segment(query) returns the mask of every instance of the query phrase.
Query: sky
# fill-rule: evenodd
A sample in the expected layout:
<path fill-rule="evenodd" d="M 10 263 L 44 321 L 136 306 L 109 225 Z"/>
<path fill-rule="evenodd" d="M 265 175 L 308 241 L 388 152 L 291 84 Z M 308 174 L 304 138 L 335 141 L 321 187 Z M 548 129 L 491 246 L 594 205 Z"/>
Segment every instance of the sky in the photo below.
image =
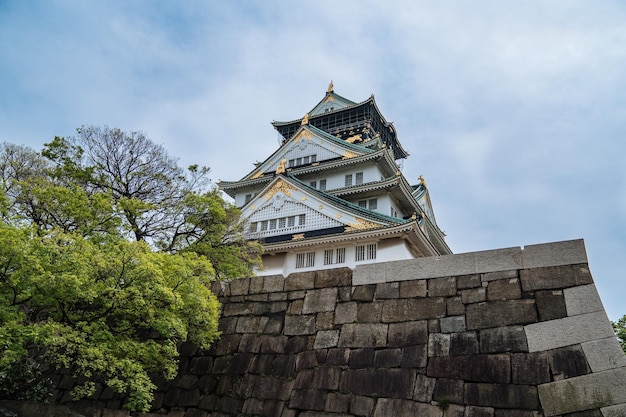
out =
<path fill-rule="evenodd" d="M 183 165 L 197 164 L 211 167 L 211 180 L 238 180 L 277 149 L 280 139 L 270 122 L 300 119 L 322 99 L 332 79 L 335 93 L 359 103 L 374 94 L 379 109 L 397 130 L 400 142 L 410 155 L 403 163 L 403 174 L 414 184 L 420 174 L 427 180 L 437 220 L 454 254 L 574 239 L 584 239 L 594 280 L 610 319 L 616 320 L 626 314 L 626 23 L 626 1 L 545 0 L 423 1 L 318 0 L 314 2 L 275 1 L 109 0 L 0 0 L 0 142 L 23 144 L 39 150 L 56 136 L 72 136 L 80 125 L 105 125 L 129 131 L 142 131 Z"/>

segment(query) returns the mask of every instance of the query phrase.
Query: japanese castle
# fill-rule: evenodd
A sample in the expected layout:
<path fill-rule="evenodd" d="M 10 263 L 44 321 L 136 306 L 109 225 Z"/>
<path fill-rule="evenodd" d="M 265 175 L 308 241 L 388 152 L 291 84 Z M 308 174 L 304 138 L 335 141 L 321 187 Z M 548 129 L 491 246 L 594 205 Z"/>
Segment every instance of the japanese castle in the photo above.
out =
<path fill-rule="evenodd" d="M 411 185 L 403 175 L 397 161 L 405 159 L 408 155 L 399 142 L 394 126 L 383 117 L 372 94 L 367 100 L 356 103 L 335 93 L 332 81 L 323 99 L 301 119 L 285 122 L 272 122 L 282 137 L 280 147 L 262 163 L 256 163 L 254 169 L 238 181 L 221 181 L 219 187 L 234 199 L 248 225 L 245 234 L 246 239 L 259 241 L 263 246 L 263 269 L 256 272 L 260 275 L 273 275 L 346 266 L 352 268 L 362 264 L 440 255 L 451 253 L 436 222 L 426 182 L 420 175 L 419 184 Z"/>

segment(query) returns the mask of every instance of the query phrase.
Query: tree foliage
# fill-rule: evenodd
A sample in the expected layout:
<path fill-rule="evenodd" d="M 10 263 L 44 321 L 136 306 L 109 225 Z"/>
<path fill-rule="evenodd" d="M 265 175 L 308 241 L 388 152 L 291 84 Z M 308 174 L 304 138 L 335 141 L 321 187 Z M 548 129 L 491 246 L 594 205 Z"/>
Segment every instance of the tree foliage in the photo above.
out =
<path fill-rule="evenodd" d="M 223 200 L 207 179 L 208 169 L 193 166 L 185 172 L 164 150 L 140 133 L 97 127 L 82 127 L 74 138 L 56 138 L 40 153 L 23 146 L 4 144 L 0 147 L 0 329 L 0 397 L 42 399 L 48 375 L 61 369 L 71 372 L 82 382 L 71 392 L 76 398 L 89 397 L 100 383 L 126 396 L 128 409 L 146 411 L 150 404 L 156 375 L 172 379 L 177 369 L 177 344 L 187 339 L 206 349 L 217 336 L 218 302 L 209 290 L 211 280 L 249 275 L 259 260 L 259 246 L 241 239 L 242 224 L 237 209 Z"/>
<path fill-rule="evenodd" d="M 626 355 L 626 315 L 620 319 L 616 322 L 612 322 L 612 326 L 623 350 Z"/>

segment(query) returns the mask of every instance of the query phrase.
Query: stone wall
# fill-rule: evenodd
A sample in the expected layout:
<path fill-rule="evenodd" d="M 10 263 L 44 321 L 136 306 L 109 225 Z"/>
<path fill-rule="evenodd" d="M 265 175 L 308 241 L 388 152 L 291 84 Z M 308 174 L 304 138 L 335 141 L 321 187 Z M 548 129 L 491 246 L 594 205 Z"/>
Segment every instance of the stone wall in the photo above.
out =
<path fill-rule="evenodd" d="M 542 416 L 609 417 L 626 416 L 626 359 L 616 339 L 595 288 L 581 240 L 369 265 L 352 269 L 337 269 L 278 276 L 255 277 L 215 284 L 214 289 L 223 303 L 220 340 L 209 352 L 201 352 L 191 345 L 183 345 L 180 376 L 157 391 L 153 412 L 183 417 L 274 416 L 288 417 L 395 416 L 453 417 L 534 417 Z M 117 405 L 103 393 L 96 403 L 104 407 Z"/>

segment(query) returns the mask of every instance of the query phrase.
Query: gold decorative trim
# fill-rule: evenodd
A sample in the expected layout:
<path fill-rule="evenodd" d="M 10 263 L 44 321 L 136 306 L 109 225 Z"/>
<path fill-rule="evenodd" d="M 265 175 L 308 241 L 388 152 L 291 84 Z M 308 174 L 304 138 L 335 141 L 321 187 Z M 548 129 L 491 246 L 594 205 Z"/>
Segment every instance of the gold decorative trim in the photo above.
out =
<path fill-rule="evenodd" d="M 308 113 L 302 118 L 301 123 L 301 125 L 307 125 L 309 122 L 309 115 Z"/>
<path fill-rule="evenodd" d="M 251 179 L 255 179 L 260 177 L 264 175 L 262 171 L 257 172 L 259 173 L 254 174 L 251 178 Z"/>
<path fill-rule="evenodd" d="M 319 210 L 323 210 L 323 205 L 319 205 L 318 208 Z"/>
<path fill-rule="evenodd" d="M 307 197 L 306 195 L 303 195 L 301 198 L 302 201 L 306 201 Z"/>
<path fill-rule="evenodd" d="M 304 239 L 304 233 L 299 233 L 301 234 L 293 234 L 292 237 L 293 240 L 297 240 Z"/>
<path fill-rule="evenodd" d="M 343 214 L 339 213 L 336 215 L 337 219 L 339 219 L 343 216 L 341 215 Z"/>
<path fill-rule="evenodd" d="M 285 172 L 287 162 L 285 158 L 283 158 L 280 162 L 276 169 L 276 174 L 280 174 Z"/>
<path fill-rule="evenodd" d="M 361 136 L 360 134 L 356 134 L 358 135 L 354 135 L 349 137 L 348 138 L 344 140 L 349 143 L 354 143 L 355 141 L 359 141 L 361 140 Z"/>
<path fill-rule="evenodd" d="M 291 197 L 291 191 L 296 189 L 284 181 L 280 180 L 271 187 L 265 194 L 265 201 L 267 201 L 274 196 L 277 192 L 281 192 L 285 194 L 290 197 Z"/>
<path fill-rule="evenodd" d="M 256 209 L 255 205 L 253 205 L 249 208 L 252 210 L 255 210 Z"/>
<path fill-rule="evenodd" d="M 334 85 L 332 79 L 328 87 L 327 92 L 328 93 L 332 93 L 334 90 Z"/>
<path fill-rule="evenodd" d="M 303 139 L 311 140 L 313 136 L 314 135 L 310 132 L 306 130 L 302 130 L 296 137 L 294 140 L 295 143 L 299 143 L 298 142 Z"/>
<path fill-rule="evenodd" d="M 357 218 L 356 217 L 354 222 L 352 222 L 348 223 L 348 228 L 347 226 L 346 231 L 362 230 L 367 229 L 376 228 L 380 226 L 378 224 L 361 219 Z"/>
<path fill-rule="evenodd" d="M 353 152 L 347 151 L 342 155 L 342 159 L 348 159 L 358 157 L 359 155 Z"/>

